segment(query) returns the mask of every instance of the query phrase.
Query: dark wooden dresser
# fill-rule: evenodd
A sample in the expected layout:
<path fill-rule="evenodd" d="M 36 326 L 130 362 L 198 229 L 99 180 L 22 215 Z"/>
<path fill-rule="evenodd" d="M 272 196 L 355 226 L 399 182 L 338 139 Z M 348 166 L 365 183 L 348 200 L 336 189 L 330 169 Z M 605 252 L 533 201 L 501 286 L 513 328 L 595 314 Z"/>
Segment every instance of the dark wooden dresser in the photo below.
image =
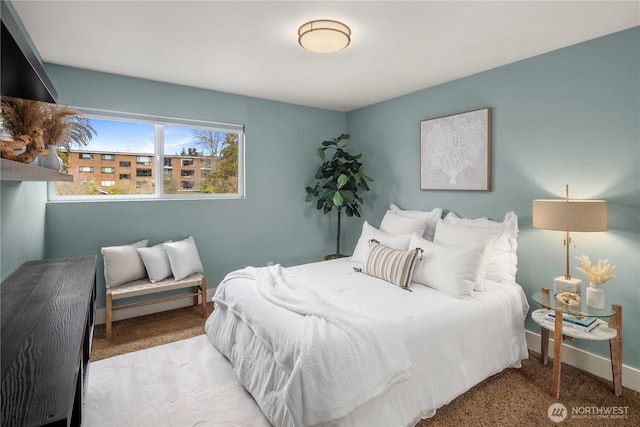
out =
<path fill-rule="evenodd" d="M 96 256 L 53 259 L 26 262 L 0 285 L 1 315 L 1 404 L 2 426 L 82 425 L 84 391 L 87 380 L 95 311 L 95 296 Z"/>

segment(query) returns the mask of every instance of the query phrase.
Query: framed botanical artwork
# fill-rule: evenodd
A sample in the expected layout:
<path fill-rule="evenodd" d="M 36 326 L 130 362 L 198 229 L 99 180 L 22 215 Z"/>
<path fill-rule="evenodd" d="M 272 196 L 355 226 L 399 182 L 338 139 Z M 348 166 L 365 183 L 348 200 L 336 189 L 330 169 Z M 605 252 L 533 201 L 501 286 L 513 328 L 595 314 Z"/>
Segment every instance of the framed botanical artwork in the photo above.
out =
<path fill-rule="evenodd" d="M 420 121 L 420 189 L 425 190 L 449 190 L 490 191 L 491 163 L 491 108 L 481 109 Z"/>

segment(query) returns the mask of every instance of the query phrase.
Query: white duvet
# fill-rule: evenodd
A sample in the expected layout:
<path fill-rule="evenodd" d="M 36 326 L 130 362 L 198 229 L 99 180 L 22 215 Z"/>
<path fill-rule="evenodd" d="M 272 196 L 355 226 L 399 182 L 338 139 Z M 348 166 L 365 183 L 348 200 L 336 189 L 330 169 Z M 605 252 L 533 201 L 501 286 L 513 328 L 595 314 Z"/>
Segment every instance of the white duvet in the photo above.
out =
<path fill-rule="evenodd" d="M 508 367 L 518 367 L 527 354 L 524 332 L 524 320 L 528 307 L 523 291 L 518 285 L 488 284 L 486 292 L 476 292 L 470 300 L 460 300 L 421 285 L 412 285 L 411 292 L 353 270 L 353 261 L 346 259 L 297 266 L 288 269 L 303 286 L 312 288 L 321 299 L 335 305 L 342 313 L 351 311 L 384 321 L 401 340 L 411 362 L 410 377 L 394 384 L 381 394 L 369 400 L 370 387 L 356 391 L 367 398 L 352 411 L 336 419 L 323 401 L 319 406 L 328 413 L 319 424 L 363 426 L 412 425 L 422 418 L 432 416 L 435 411 L 486 378 Z M 319 418 L 305 417 L 305 405 L 313 394 L 302 395 L 305 388 L 299 381 L 305 376 L 296 374 L 304 333 L 305 316 L 272 303 L 261 295 L 251 277 L 239 275 L 226 283 L 220 295 L 216 291 L 216 307 L 206 324 L 205 329 L 214 346 L 231 361 L 238 379 L 252 395 L 267 418 L 276 426 L 311 425 Z M 359 382 L 333 375 L 340 370 L 335 365 L 327 366 L 321 374 L 338 379 L 337 388 L 351 388 Z M 362 365 L 366 365 L 379 354 L 361 354 Z M 333 390 L 321 390 L 325 395 Z"/>

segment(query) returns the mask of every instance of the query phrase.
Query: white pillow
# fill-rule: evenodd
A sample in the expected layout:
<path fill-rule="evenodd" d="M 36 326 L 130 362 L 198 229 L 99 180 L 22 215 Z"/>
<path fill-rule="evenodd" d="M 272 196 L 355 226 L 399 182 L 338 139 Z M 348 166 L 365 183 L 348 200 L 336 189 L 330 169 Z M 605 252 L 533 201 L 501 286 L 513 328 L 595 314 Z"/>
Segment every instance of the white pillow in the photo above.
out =
<path fill-rule="evenodd" d="M 435 243 L 453 246 L 474 247 L 482 246 L 484 249 L 478 273 L 474 290 L 479 291 L 484 291 L 487 271 L 487 267 L 491 258 L 496 241 L 500 233 L 500 230 L 486 227 L 476 227 L 440 221 L 436 227 L 434 239 Z"/>
<path fill-rule="evenodd" d="M 426 227 L 422 235 L 427 240 L 433 241 L 436 225 L 441 218 L 442 214 L 442 208 L 435 208 L 430 211 L 403 210 L 394 204 L 391 204 L 389 210 L 402 216 L 412 218 L 421 218 L 426 220 Z"/>
<path fill-rule="evenodd" d="M 167 252 L 162 243 L 151 247 L 139 248 L 135 249 L 141 257 L 145 266 L 149 280 L 153 283 L 160 281 L 172 275 L 172 271 Z"/>
<path fill-rule="evenodd" d="M 363 225 L 362 232 L 354 251 L 352 260 L 359 263 L 364 264 L 367 260 L 369 249 L 369 240 L 374 239 L 381 243 L 383 245 L 394 249 L 406 251 L 408 248 L 411 236 L 410 234 L 396 235 L 383 232 L 370 225 L 366 220 Z"/>
<path fill-rule="evenodd" d="M 418 260 L 413 276 L 413 282 L 425 285 L 455 297 L 465 299 L 471 297 L 476 283 L 476 278 L 480 265 L 483 250 L 483 246 L 471 246 L 465 247 L 444 245 L 429 241 L 415 234 L 411 237 L 409 249 L 419 248 L 423 249 L 422 258 Z"/>
<path fill-rule="evenodd" d="M 506 212 L 503 222 L 494 221 L 484 218 L 473 219 L 467 218 L 460 218 L 455 213 L 451 212 L 445 217 L 444 221 L 450 223 L 459 224 L 477 227 L 494 228 L 501 232 L 497 240 L 487 267 L 486 279 L 501 283 L 515 283 L 518 259 L 517 256 L 518 218 L 514 211 Z"/>
<path fill-rule="evenodd" d="M 118 286 L 128 282 L 144 278 L 147 275 L 143 261 L 135 249 L 147 246 L 148 240 L 145 239 L 138 242 L 126 245 L 120 246 L 102 247 L 101 251 L 104 261 L 104 265 L 105 287 L 109 288 Z"/>
<path fill-rule="evenodd" d="M 181 280 L 194 273 L 203 273 L 203 268 L 194 239 L 191 236 L 186 239 L 180 241 L 164 243 L 163 245 L 166 250 L 169 260 L 173 276 L 175 280 Z"/>

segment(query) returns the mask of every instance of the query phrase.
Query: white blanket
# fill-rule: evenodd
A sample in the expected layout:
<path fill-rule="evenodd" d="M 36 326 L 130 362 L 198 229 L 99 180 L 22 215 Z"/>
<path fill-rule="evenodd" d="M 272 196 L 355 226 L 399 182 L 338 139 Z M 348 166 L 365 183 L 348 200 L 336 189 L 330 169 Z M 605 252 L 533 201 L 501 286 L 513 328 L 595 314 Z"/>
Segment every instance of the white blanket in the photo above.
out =
<path fill-rule="evenodd" d="M 296 400 L 302 399 L 302 422 L 306 425 L 313 425 L 332 421 L 351 413 L 354 409 L 383 393 L 392 385 L 408 378 L 411 364 L 404 345 L 398 334 L 389 324 L 355 311 L 343 309 L 320 298 L 317 293 L 291 273 L 278 266 L 259 268 L 250 267 L 230 273 L 217 288 L 214 301 L 217 305 L 228 306 L 225 299 L 226 289 L 235 278 L 252 279 L 260 295 L 272 304 L 303 316 L 301 339 L 288 383 L 285 388 L 286 400 L 292 407 L 290 411 L 295 413 Z M 273 343 L 273 336 L 264 336 L 263 340 L 271 342 L 275 354 L 279 343 Z M 291 343 L 283 343 L 284 348 Z"/>

